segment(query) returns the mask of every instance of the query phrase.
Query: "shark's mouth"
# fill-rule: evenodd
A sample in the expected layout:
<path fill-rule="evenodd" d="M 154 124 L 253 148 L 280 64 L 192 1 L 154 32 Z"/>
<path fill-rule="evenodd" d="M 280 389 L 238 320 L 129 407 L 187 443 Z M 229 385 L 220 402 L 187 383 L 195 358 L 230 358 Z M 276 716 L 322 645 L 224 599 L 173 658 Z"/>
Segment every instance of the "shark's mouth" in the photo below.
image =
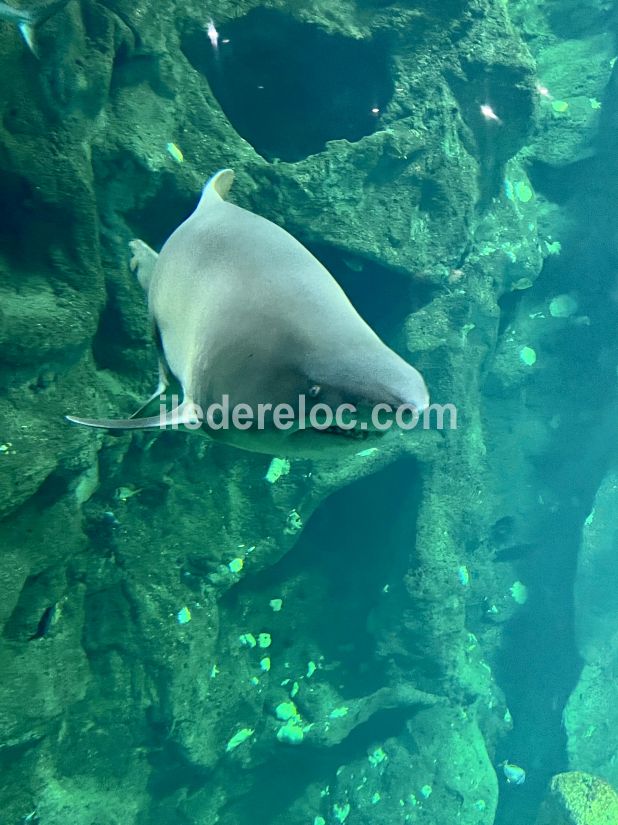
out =
<path fill-rule="evenodd" d="M 358 427 L 352 428 L 342 428 L 334 424 L 324 429 L 315 430 L 319 432 L 337 436 L 344 437 L 349 439 L 362 441 L 368 438 L 370 434 L 369 429 L 362 429 Z"/>

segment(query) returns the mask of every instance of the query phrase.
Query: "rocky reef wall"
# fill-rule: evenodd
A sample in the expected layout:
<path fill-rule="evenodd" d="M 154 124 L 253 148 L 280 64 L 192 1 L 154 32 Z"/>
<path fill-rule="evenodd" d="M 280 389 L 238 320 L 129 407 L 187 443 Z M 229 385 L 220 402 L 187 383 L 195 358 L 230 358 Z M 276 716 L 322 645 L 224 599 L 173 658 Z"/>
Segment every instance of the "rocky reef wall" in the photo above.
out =
<path fill-rule="evenodd" d="M 497 746 L 513 722 L 496 677 L 508 622 L 526 613 L 524 575 L 508 549 L 532 545 L 558 485 L 550 477 L 542 490 L 533 463 L 554 450 L 553 431 L 540 402 L 558 398 L 565 356 L 554 351 L 565 335 L 592 352 L 586 325 L 551 315 L 552 281 L 539 292 L 535 279 L 550 266 L 559 282 L 566 239 L 551 172 L 560 140 L 569 170 L 594 153 L 570 118 L 538 96 L 534 59 L 500 0 L 401 3 L 213 3 L 207 14 L 199 3 L 73 1 L 39 28 L 36 59 L 9 23 L 0 24 L 0 173 L 3 187 L 0 334 L 2 340 L 0 586 L 0 795 L 7 822 L 88 825 L 207 825 L 399 822 L 492 824 L 498 804 Z M 63 414 L 125 414 L 151 392 L 156 362 L 141 290 L 128 270 L 127 242 L 138 236 L 157 248 L 193 207 L 205 177 L 224 165 L 236 169 L 235 202 L 285 226 L 322 259 L 353 295 L 403 295 L 397 306 L 386 301 L 383 334 L 424 372 L 434 400 L 458 405 L 459 428 L 444 434 L 426 431 L 394 438 L 378 451 L 333 464 L 296 461 L 274 485 L 264 479 L 270 459 L 214 445 L 187 432 L 111 437 L 68 427 Z M 301 106 L 286 81 L 285 68 L 307 80 Z M 214 53 L 205 29 L 211 15 L 223 39 Z M 535 554 L 523 564 L 530 574 L 543 569 Z M 491 105 L 499 121 L 483 118 L 483 104 Z M 363 61 L 367 74 L 350 72 L 352 61 Z M 542 309 L 546 323 L 529 322 Z"/>

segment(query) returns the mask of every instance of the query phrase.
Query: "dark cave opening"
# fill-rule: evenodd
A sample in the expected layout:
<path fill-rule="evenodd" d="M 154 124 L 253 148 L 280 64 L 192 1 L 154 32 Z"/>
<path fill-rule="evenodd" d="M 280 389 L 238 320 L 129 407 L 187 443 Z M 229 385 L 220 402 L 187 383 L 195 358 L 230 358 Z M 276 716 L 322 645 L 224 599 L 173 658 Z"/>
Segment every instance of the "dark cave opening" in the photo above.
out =
<path fill-rule="evenodd" d="M 359 480 L 330 495 L 313 514 L 295 547 L 274 565 L 239 583 L 222 598 L 221 623 L 243 614 L 243 603 L 248 594 L 250 604 L 268 600 L 273 594 L 284 594 L 289 639 L 273 638 L 273 645 L 284 644 L 278 655 L 293 660 L 293 650 L 302 650 L 306 640 L 318 645 L 328 666 L 324 672 L 337 686 L 343 698 L 365 696 L 389 683 L 384 660 L 376 654 L 376 641 L 382 635 L 384 617 L 371 621 L 385 599 L 400 600 L 399 585 L 409 568 L 415 545 L 417 508 L 420 498 L 420 477 L 416 461 L 406 457 L 368 477 Z M 254 825 L 275 821 L 308 784 L 328 785 L 340 766 L 366 756 L 367 752 L 392 737 L 401 737 L 416 709 L 408 707 L 383 708 L 350 732 L 340 743 L 326 749 L 314 746 L 309 739 L 298 749 L 273 750 L 268 761 L 253 771 L 250 793 L 233 801 L 234 821 L 247 821 L 247 810 Z M 391 608 L 397 615 L 404 609 L 400 601 L 394 601 Z M 276 775 L 285 776 L 285 784 L 269 781 Z M 302 694 L 297 701 L 303 710 Z"/>
<path fill-rule="evenodd" d="M 49 250 L 57 247 L 59 238 L 65 237 L 67 233 L 67 216 L 63 209 L 54 204 L 44 202 L 29 180 L 17 174 L 0 170 L 0 187 L 2 194 L 0 201 L 0 247 L 5 258 L 22 272 L 35 271 L 48 266 Z"/>
<path fill-rule="evenodd" d="M 273 566 L 242 582 L 226 594 L 221 603 L 230 617 L 243 613 L 242 602 L 249 594 L 252 601 L 260 599 L 254 595 L 263 592 L 265 601 L 285 590 L 286 601 L 297 606 L 293 616 L 291 607 L 288 612 L 289 632 L 277 641 L 285 651 L 302 646 L 304 639 L 319 640 L 319 646 L 327 660 L 340 662 L 345 684 L 341 692 L 346 695 L 364 695 L 385 685 L 384 673 L 375 658 L 376 638 L 381 633 L 380 616 L 374 621 L 376 612 L 383 609 L 382 599 L 396 600 L 400 597 L 399 587 L 410 565 L 410 557 L 414 551 L 416 528 L 416 510 L 420 496 L 420 478 L 416 461 L 405 458 L 330 495 L 312 515 L 294 549 Z"/>
<path fill-rule="evenodd" d="M 275 10 L 257 7 L 243 17 L 232 20 L 221 26 L 219 44 L 214 48 L 204 27 L 185 31 L 181 45 L 183 52 L 193 67 L 205 76 L 222 109 L 238 133 L 268 160 L 296 161 L 323 150 L 327 141 L 337 139 L 356 141 L 378 129 L 380 113 L 391 99 L 394 90 L 388 53 L 379 43 L 330 34 L 314 24 L 301 23 Z"/>
<path fill-rule="evenodd" d="M 554 166 L 539 160 L 532 161 L 528 168 L 528 175 L 535 191 L 545 197 L 548 201 L 564 207 L 573 197 L 581 197 L 582 190 L 589 194 L 595 190 L 599 192 L 603 189 L 602 181 L 594 179 L 598 172 L 598 160 L 595 156 L 572 162 L 566 169 L 562 166 Z"/>
<path fill-rule="evenodd" d="M 134 236 L 143 240 L 157 252 L 178 226 L 188 218 L 195 209 L 199 200 L 199 193 L 182 191 L 176 178 L 168 173 L 163 173 L 160 185 L 152 196 L 143 200 L 137 208 L 125 212 L 124 217 Z"/>

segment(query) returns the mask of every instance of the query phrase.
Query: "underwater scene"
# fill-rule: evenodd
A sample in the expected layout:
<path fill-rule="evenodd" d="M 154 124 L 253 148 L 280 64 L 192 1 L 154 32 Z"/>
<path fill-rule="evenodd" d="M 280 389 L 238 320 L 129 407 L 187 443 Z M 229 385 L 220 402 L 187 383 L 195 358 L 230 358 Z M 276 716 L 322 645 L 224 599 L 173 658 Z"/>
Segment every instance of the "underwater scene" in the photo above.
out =
<path fill-rule="evenodd" d="M 605 0 L 0 0 L 0 825 L 618 825 L 618 3 Z"/>

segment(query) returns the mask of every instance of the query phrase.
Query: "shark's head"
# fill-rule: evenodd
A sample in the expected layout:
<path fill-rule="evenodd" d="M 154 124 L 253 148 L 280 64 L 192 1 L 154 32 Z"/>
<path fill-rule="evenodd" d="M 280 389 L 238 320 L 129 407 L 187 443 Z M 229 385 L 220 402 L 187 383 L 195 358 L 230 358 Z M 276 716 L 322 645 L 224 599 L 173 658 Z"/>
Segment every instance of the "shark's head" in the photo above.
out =
<path fill-rule="evenodd" d="M 256 425 L 258 403 L 248 404 L 254 425 L 243 430 L 233 426 L 213 434 L 222 441 L 253 451 L 292 457 L 332 457 L 342 453 L 357 451 L 378 441 L 389 431 L 398 427 L 413 429 L 430 403 L 428 391 L 421 374 L 383 344 L 365 358 L 332 358 L 320 367 L 314 360 L 312 372 L 286 381 L 280 377 L 267 386 L 260 383 L 260 398 L 269 400 L 264 406 L 268 408 L 266 415 L 261 417 L 262 427 Z M 279 403 L 269 403 L 277 399 Z"/>

